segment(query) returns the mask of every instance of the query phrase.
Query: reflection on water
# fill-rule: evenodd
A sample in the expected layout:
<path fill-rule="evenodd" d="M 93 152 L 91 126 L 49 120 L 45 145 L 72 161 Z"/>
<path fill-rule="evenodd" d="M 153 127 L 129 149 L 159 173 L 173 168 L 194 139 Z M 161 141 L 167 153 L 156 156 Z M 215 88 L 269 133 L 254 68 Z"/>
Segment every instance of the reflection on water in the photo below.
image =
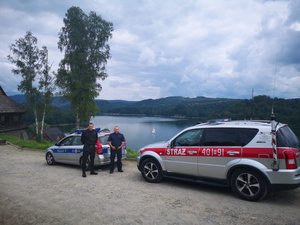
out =
<path fill-rule="evenodd" d="M 120 132 L 124 134 L 127 143 L 127 147 L 136 150 L 144 146 L 155 142 L 164 141 L 168 140 L 181 130 L 189 126 L 197 124 L 195 121 L 187 120 L 156 117 L 136 117 L 114 116 L 97 116 L 92 119 L 92 121 L 96 127 L 101 127 L 101 129 L 107 128 L 113 131 L 114 126 L 120 126 Z"/>

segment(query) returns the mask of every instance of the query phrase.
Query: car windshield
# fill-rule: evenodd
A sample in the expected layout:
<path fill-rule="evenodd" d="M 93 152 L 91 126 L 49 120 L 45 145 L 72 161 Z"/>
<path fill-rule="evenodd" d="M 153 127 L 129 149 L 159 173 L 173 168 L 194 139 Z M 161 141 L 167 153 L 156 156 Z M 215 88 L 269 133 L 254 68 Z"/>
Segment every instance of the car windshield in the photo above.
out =
<path fill-rule="evenodd" d="M 276 134 L 277 144 L 278 147 L 291 147 L 300 149 L 299 141 L 297 137 L 293 132 L 288 126 L 284 126 L 278 130 Z"/>

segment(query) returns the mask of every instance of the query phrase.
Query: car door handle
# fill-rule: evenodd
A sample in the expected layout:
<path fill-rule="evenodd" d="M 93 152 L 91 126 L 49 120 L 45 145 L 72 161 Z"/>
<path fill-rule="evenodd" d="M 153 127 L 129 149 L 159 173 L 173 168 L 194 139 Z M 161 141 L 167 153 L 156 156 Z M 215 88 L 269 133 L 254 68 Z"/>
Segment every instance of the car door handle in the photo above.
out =
<path fill-rule="evenodd" d="M 231 155 L 236 155 L 240 154 L 240 152 L 231 150 L 232 151 L 228 151 L 227 154 L 233 156 Z"/>
<path fill-rule="evenodd" d="M 189 150 L 188 153 L 192 155 L 195 154 L 197 154 L 197 151 L 193 150 Z"/>

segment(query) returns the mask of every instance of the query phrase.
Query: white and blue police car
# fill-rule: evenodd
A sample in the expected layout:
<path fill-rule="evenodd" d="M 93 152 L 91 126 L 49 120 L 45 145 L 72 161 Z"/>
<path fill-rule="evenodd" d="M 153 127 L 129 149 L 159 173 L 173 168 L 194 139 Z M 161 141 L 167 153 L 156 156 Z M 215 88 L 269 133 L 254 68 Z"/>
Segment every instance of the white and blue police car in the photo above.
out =
<path fill-rule="evenodd" d="M 61 163 L 75 165 L 81 165 L 82 161 L 83 151 L 83 145 L 81 141 L 81 135 L 84 129 L 78 129 L 73 133 L 63 138 L 54 145 L 48 148 L 45 155 L 47 164 L 49 165 L 53 165 L 57 163 Z M 110 148 L 108 142 L 109 130 L 105 129 L 101 130 L 100 128 L 95 128 L 98 133 L 98 137 L 102 146 L 102 152 L 96 152 L 94 163 L 95 166 L 100 166 L 110 164 Z M 126 158 L 126 150 L 125 147 L 122 151 L 122 158 Z M 89 160 L 87 160 L 87 169 L 89 164 Z"/>

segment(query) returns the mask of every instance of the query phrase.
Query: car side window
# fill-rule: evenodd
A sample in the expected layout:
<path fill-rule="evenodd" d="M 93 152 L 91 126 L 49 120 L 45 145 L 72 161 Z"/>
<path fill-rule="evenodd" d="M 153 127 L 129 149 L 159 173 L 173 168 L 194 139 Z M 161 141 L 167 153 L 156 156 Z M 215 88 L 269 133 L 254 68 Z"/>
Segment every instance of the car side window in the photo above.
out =
<path fill-rule="evenodd" d="M 203 130 L 201 129 L 196 129 L 192 130 L 189 130 L 181 134 L 172 141 L 172 146 L 199 146 L 201 137 L 202 135 Z"/>
<path fill-rule="evenodd" d="M 68 137 L 66 138 L 60 142 L 60 146 L 67 146 L 72 145 L 73 139 L 73 137 Z"/>
<path fill-rule="evenodd" d="M 238 134 L 237 129 L 231 128 L 208 128 L 206 129 L 205 130 L 201 141 L 201 145 L 204 146 L 240 146 Z"/>
<path fill-rule="evenodd" d="M 204 132 L 203 137 L 201 141 L 201 145 L 204 146 L 242 146 L 242 147 L 248 144 L 255 136 L 258 132 L 258 129 L 250 128 L 206 128 Z"/>

